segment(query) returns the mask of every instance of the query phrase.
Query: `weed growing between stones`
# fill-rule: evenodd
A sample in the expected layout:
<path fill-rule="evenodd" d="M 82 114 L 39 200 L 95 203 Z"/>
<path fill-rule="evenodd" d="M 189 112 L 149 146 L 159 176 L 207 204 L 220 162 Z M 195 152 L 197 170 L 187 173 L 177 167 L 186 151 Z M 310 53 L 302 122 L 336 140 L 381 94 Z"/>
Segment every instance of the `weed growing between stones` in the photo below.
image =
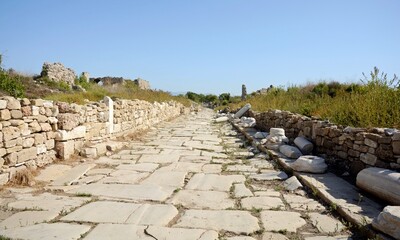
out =
<path fill-rule="evenodd" d="M 10 180 L 8 184 L 8 185 L 13 186 L 32 186 L 35 184 L 33 170 L 29 169 L 25 169 L 15 173 L 13 177 Z"/>

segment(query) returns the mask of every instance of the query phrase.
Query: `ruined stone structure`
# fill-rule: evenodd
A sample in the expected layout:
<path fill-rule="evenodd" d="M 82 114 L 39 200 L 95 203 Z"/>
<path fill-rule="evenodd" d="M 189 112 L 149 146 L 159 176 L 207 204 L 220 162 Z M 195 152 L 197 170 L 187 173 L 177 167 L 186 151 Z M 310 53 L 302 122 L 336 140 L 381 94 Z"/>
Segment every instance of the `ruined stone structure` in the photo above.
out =
<path fill-rule="evenodd" d="M 134 83 L 141 89 L 146 90 L 150 90 L 150 83 L 147 81 L 140 78 L 138 78 L 134 80 Z"/>
<path fill-rule="evenodd" d="M 17 170 L 21 170 L 29 166 L 43 166 L 53 161 L 58 157 L 62 159 L 69 158 L 72 154 L 77 153 L 93 157 L 106 152 L 106 145 L 98 144 L 115 137 L 145 129 L 161 121 L 173 118 L 188 111 L 184 106 L 177 102 L 159 103 L 153 103 L 137 100 L 118 100 L 113 101 L 108 97 L 102 102 L 91 102 L 84 105 L 71 104 L 60 102 L 55 102 L 39 99 L 16 99 L 12 97 L 1 97 L 0 102 L 0 184 L 7 182 Z M 84 147 L 92 143 L 98 143 L 97 147 Z"/>
<path fill-rule="evenodd" d="M 82 72 L 82 74 L 81 75 L 86 78 L 86 79 L 89 83 L 90 76 L 91 75 L 87 72 Z"/>
<path fill-rule="evenodd" d="M 242 92 L 241 99 L 242 101 L 246 100 L 247 94 L 246 86 L 243 84 L 242 85 Z"/>
<path fill-rule="evenodd" d="M 91 78 L 90 81 L 92 81 L 102 85 L 108 85 L 121 84 L 121 85 L 125 84 L 125 80 L 121 77 L 110 77 L 106 76 L 108 77 Z"/>
<path fill-rule="evenodd" d="M 334 158 L 330 159 L 330 163 L 346 171 L 350 171 L 354 176 L 363 169 L 371 166 L 397 170 L 400 169 L 400 131 L 389 129 L 375 128 L 370 130 L 359 128 L 342 127 L 328 122 L 315 119 L 285 111 L 275 110 L 271 110 L 267 112 L 257 113 L 249 110 L 249 115 L 255 118 L 259 129 L 267 131 L 273 127 L 285 128 L 286 135 L 292 142 L 298 136 L 303 136 L 309 140 L 316 146 L 315 153 L 320 154 L 326 154 Z"/>
<path fill-rule="evenodd" d="M 49 63 L 45 62 L 43 65 L 41 75 L 42 77 L 46 77 L 53 81 L 58 82 L 62 81 L 68 83 L 69 85 L 73 85 L 75 80 L 76 76 L 75 72 L 72 69 L 64 67 L 63 64 L 59 63 Z"/>

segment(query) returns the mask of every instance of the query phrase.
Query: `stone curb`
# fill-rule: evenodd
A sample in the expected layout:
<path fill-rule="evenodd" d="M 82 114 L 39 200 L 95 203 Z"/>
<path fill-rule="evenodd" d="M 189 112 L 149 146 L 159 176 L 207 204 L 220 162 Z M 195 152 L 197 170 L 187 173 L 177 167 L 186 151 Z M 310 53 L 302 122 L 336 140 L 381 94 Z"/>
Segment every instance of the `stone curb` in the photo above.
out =
<path fill-rule="evenodd" d="M 342 217 L 347 221 L 354 225 L 358 228 L 364 230 L 369 238 L 381 236 L 382 238 L 377 239 L 387 239 L 379 233 L 372 229 L 371 224 L 372 220 L 365 223 L 365 216 L 358 214 L 353 213 L 344 206 L 339 203 L 334 201 L 334 197 L 328 193 L 320 190 L 318 186 L 304 178 L 301 173 L 295 171 L 290 167 L 288 163 L 279 158 L 284 156 L 277 152 L 267 149 L 249 134 L 245 130 L 245 129 L 239 126 L 232 121 L 230 121 L 232 125 L 235 128 L 244 135 L 249 142 L 255 147 L 256 147 L 261 151 L 270 155 L 275 162 L 288 174 L 296 176 L 302 184 L 306 186 L 311 189 L 316 190 L 316 195 L 329 206 L 335 205 L 336 207 L 335 211 Z"/>

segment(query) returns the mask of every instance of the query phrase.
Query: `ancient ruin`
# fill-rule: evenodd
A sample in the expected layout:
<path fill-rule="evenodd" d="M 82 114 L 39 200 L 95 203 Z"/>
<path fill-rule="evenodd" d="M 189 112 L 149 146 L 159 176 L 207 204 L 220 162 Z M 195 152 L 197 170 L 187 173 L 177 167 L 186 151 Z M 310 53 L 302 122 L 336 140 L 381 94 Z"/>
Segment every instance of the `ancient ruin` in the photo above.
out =
<path fill-rule="evenodd" d="M 43 65 L 41 73 L 41 77 L 44 77 L 56 82 L 64 82 L 72 86 L 74 83 L 76 76 L 75 72 L 72 69 L 64 67 L 64 65 L 60 63 L 51 63 L 45 62 Z"/>

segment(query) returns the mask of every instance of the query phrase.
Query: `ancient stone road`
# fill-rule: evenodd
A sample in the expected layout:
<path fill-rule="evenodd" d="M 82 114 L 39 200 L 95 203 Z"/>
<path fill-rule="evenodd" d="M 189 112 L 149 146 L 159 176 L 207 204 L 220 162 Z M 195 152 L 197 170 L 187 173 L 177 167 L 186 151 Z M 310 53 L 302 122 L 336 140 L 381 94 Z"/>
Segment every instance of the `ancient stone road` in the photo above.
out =
<path fill-rule="evenodd" d="M 74 165 L 69 162 L 54 164 L 41 171 L 36 178 L 38 187 L 26 188 L 7 188 L 2 190 L 0 217 L 0 235 L 14 239 L 86 239 L 90 240 L 113 239 L 166 239 L 170 240 L 189 239 L 227 239 L 244 240 L 263 239 L 346 239 L 351 234 L 341 222 L 332 216 L 329 207 L 325 207 L 302 189 L 291 192 L 285 190 L 282 183 L 288 176 L 274 168 L 273 162 L 250 146 L 246 146 L 240 135 L 228 123 L 212 124 L 213 111 L 205 110 L 197 114 L 182 117 L 159 125 L 145 136 L 143 141 L 132 141 L 127 148 L 112 155 Z"/>

